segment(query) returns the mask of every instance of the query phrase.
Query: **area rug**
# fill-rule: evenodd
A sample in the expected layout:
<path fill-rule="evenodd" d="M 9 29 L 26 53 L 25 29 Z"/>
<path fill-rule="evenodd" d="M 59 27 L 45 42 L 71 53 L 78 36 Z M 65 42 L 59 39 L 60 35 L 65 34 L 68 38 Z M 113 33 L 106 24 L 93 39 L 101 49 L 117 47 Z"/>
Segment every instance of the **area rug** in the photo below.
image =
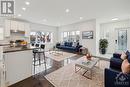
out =
<path fill-rule="evenodd" d="M 104 68 L 107 67 L 108 67 L 109 63 L 110 62 L 106 62 L 102 61 L 100 63 L 95 66 L 98 66 L 93 68 L 92 79 L 89 79 L 81 75 L 86 71 L 82 69 L 77 73 L 75 73 L 75 71 L 74 64 L 76 63 L 74 63 L 68 64 L 68 65 L 61 68 L 56 71 L 53 72 L 45 76 L 47 80 L 48 80 L 56 87 L 104 87 Z M 86 76 L 89 76 L 90 73 L 88 72 L 87 71 Z"/>
<path fill-rule="evenodd" d="M 57 61 L 61 61 L 66 59 L 69 58 L 76 56 L 77 54 L 66 52 L 58 52 L 60 53 L 56 52 L 56 53 L 53 51 L 49 52 L 46 52 L 45 55 L 47 57 Z"/>

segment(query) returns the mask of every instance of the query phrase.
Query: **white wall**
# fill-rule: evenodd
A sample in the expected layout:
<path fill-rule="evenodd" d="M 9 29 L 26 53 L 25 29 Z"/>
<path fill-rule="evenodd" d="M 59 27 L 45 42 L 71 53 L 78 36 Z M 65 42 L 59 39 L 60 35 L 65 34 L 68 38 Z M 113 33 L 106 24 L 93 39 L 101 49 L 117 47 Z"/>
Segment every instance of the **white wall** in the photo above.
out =
<path fill-rule="evenodd" d="M 109 43 L 107 52 L 110 53 L 114 53 L 116 50 L 115 40 L 117 39 L 115 29 L 124 28 L 128 28 L 128 32 L 127 30 L 128 34 L 127 33 L 128 37 L 127 35 L 128 39 L 127 37 L 128 43 L 128 48 L 130 51 L 130 44 L 129 46 L 130 42 L 130 20 L 121 20 L 123 21 L 112 22 L 100 24 L 100 38 L 105 38 L 106 33 L 110 34 L 109 35 L 108 41 Z"/>
<path fill-rule="evenodd" d="M 4 18 L 2 17 L 0 17 L 0 26 L 3 27 L 4 25 Z"/>
<path fill-rule="evenodd" d="M 31 32 L 36 31 L 50 32 L 54 33 L 53 34 L 53 43 L 50 43 L 45 45 L 45 49 L 47 50 L 51 48 L 55 45 L 56 45 L 56 44 L 58 41 L 58 28 L 56 27 L 46 25 L 40 24 L 32 23 L 30 24 L 31 28 Z"/>
<path fill-rule="evenodd" d="M 92 54 L 96 54 L 96 21 L 94 18 L 93 20 L 83 21 L 85 22 L 76 23 L 72 24 L 59 27 L 59 36 L 61 36 L 61 32 L 68 31 L 76 31 L 76 30 L 80 31 L 80 40 L 81 38 L 80 44 L 81 44 L 85 47 L 89 49 L 89 50 Z M 94 38 L 92 39 L 82 39 L 82 31 L 93 31 L 94 33 Z M 60 43 L 61 40 L 61 37 L 58 38 Z"/>

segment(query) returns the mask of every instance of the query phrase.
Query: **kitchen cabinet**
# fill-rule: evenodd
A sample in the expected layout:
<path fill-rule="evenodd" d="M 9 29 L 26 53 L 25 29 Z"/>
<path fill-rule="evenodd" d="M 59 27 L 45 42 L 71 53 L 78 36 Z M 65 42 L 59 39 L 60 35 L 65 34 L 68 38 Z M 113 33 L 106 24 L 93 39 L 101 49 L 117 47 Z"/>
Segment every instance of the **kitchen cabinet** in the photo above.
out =
<path fill-rule="evenodd" d="M 9 20 L 5 20 L 5 28 L 3 34 L 4 32 L 4 37 L 10 37 L 10 33 L 11 21 Z"/>
<path fill-rule="evenodd" d="M 25 33 L 25 37 L 30 37 L 30 27 L 29 23 L 25 23 L 24 25 Z"/>
<path fill-rule="evenodd" d="M 17 21 L 12 21 L 11 19 L 11 25 L 10 29 L 14 31 L 17 31 L 18 29 L 18 25 Z"/>
<path fill-rule="evenodd" d="M 3 29 L 4 28 L 0 27 L 0 40 L 3 40 L 4 39 L 3 35 L 4 37 L 3 32 L 4 34 L 3 30 Z"/>
<path fill-rule="evenodd" d="M 24 23 L 22 22 L 17 22 L 18 29 L 17 30 L 21 31 L 25 31 L 24 27 Z"/>
<path fill-rule="evenodd" d="M 31 76 L 32 74 L 32 62 L 33 64 L 32 59 L 33 57 L 32 50 L 26 50 L 24 51 L 18 51 L 14 52 L 4 53 L 5 63 L 6 78 L 6 82 L 7 86 L 9 86 L 18 82 Z"/>
<path fill-rule="evenodd" d="M 4 35 L 6 37 L 10 37 L 10 31 L 13 30 L 14 32 L 17 31 L 15 32 L 20 31 L 25 31 L 25 37 L 29 37 L 30 35 L 30 27 L 29 23 L 22 22 L 10 20 L 5 20 L 5 24 Z"/>
<path fill-rule="evenodd" d="M 5 84 L 5 66 L 3 58 L 3 48 L 4 47 L 0 46 L 0 87 L 6 87 Z"/>

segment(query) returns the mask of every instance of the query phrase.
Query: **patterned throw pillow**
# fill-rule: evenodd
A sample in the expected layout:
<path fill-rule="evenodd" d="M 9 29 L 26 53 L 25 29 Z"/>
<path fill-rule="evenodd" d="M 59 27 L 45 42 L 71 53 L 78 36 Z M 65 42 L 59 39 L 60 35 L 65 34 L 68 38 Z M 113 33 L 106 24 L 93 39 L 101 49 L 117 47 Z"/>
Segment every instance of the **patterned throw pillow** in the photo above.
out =
<path fill-rule="evenodd" d="M 72 46 L 75 47 L 77 46 L 77 42 L 73 42 Z"/>
<path fill-rule="evenodd" d="M 64 42 L 61 42 L 61 45 L 64 45 Z"/>
<path fill-rule="evenodd" d="M 123 60 L 127 59 L 127 54 L 124 52 L 122 52 L 121 59 Z"/>
<path fill-rule="evenodd" d="M 123 73 L 125 74 L 129 74 L 130 72 L 130 64 L 126 58 L 122 63 L 122 64 L 121 68 Z"/>

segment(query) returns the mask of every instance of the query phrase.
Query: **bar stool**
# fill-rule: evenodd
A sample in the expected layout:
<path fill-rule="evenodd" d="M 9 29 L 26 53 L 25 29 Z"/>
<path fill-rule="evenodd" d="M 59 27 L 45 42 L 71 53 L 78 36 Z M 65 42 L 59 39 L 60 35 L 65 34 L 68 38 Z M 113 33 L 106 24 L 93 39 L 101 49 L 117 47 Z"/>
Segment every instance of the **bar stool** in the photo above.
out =
<path fill-rule="evenodd" d="M 35 73 L 35 69 L 37 58 L 39 62 L 39 65 L 41 65 L 41 54 L 43 54 L 44 62 L 45 64 L 46 62 L 45 56 L 45 52 L 44 48 L 45 50 L 45 45 L 42 44 L 40 47 L 41 48 L 37 48 L 33 49 L 33 54 L 34 62 L 33 60 L 34 64 L 33 63 L 34 67 L 34 75 Z"/>
<path fill-rule="evenodd" d="M 38 52 L 39 64 L 41 64 L 41 54 L 43 54 L 44 62 L 45 63 L 46 62 L 45 57 L 45 45 L 43 44 L 41 44 L 40 49 L 39 48 Z"/>
<path fill-rule="evenodd" d="M 37 43 L 36 45 L 35 43 L 35 47 L 39 47 L 41 45 Z"/>

